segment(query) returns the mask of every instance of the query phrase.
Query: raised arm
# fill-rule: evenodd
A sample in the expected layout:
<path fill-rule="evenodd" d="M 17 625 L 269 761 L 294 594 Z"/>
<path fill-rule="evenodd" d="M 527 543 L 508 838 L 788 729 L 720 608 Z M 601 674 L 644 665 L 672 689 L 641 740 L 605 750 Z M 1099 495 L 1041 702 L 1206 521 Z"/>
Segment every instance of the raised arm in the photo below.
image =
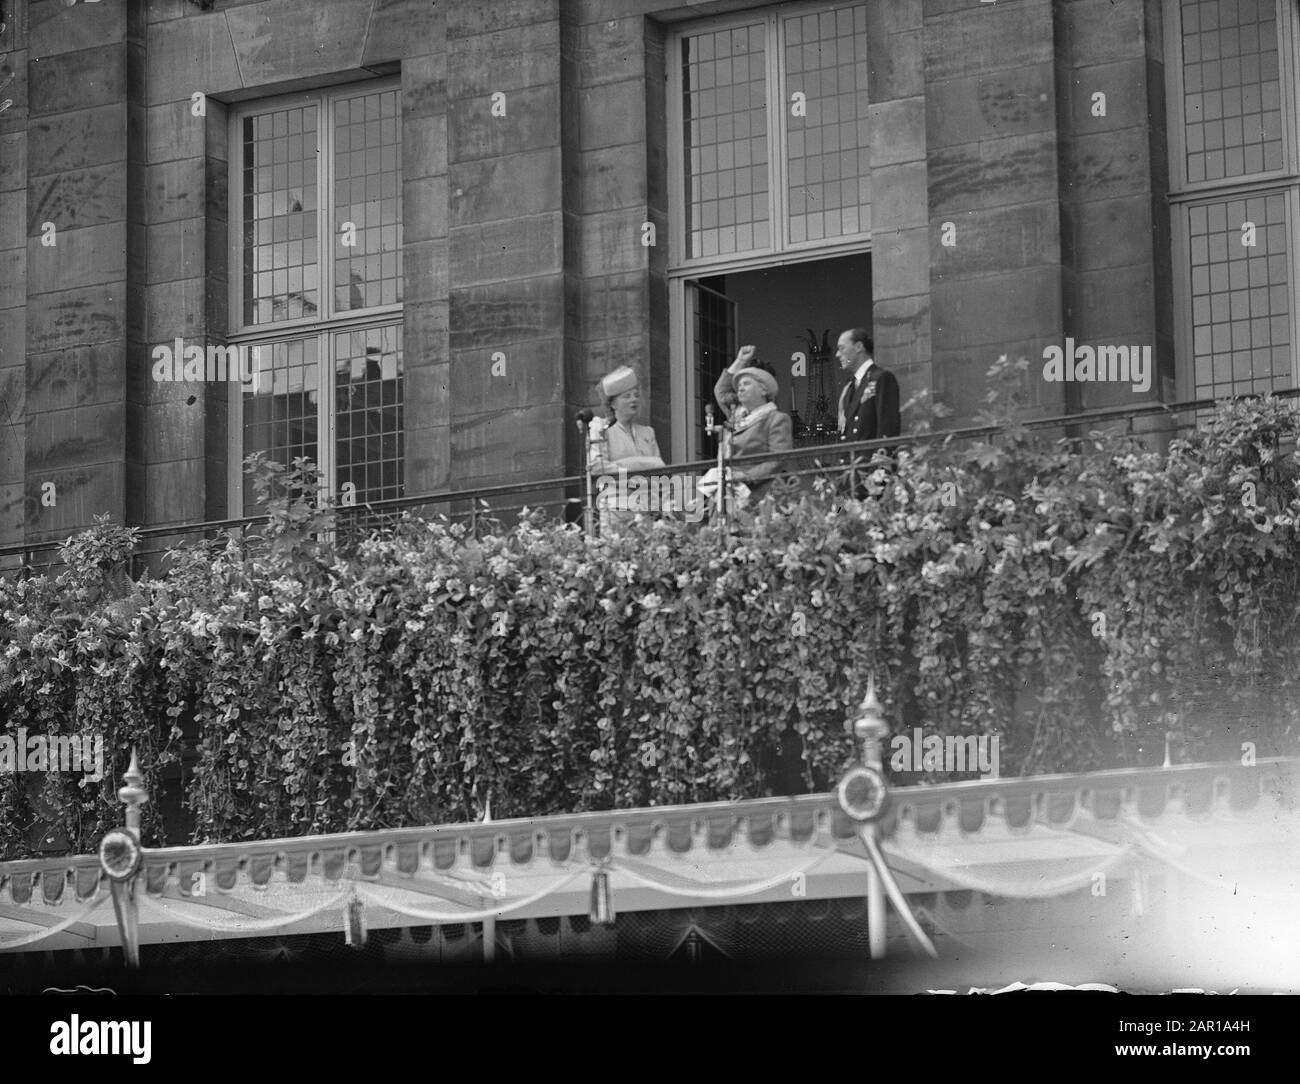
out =
<path fill-rule="evenodd" d="M 725 417 L 729 418 L 738 403 L 738 399 L 734 389 L 733 366 L 724 371 L 715 383 L 714 396 Z"/>
<path fill-rule="evenodd" d="M 757 355 L 757 348 L 752 345 L 746 345 L 741 347 L 735 360 L 719 377 L 715 383 L 714 395 L 725 416 L 729 418 L 738 404 L 738 400 L 734 386 L 734 374 L 752 365 Z"/>

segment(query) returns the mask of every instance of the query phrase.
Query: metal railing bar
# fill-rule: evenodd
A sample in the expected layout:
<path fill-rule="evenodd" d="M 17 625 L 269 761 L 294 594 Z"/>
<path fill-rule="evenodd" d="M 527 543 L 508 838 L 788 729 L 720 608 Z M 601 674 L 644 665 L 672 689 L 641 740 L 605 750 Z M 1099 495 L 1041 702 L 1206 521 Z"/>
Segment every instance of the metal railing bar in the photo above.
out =
<path fill-rule="evenodd" d="M 743 467 L 769 462 L 789 463 L 832 458 L 835 463 L 816 463 L 808 468 L 782 472 L 784 476 L 800 478 L 848 468 L 869 469 L 871 454 L 879 450 L 998 436 L 1008 431 L 1006 426 L 992 424 L 946 429 L 861 441 L 835 441 L 783 451 L 733 457 L 730 464 Z M 384 516 L 431 505 L 480 504 L 502 497 L 582 488 L 584 474 L 557 477 L 413 495 L 330 508 L 340 519 L 335 529 L 347 531 L 353 519 L 367 515 Z M 1196 420 L 1178 421 L 1178 415 L 1215 409 L 1223 400 L 1206 398 L 1170 404 L 1155 402 L 1132 407 L 1111 407 L 1019 421 L 1017 427 L 1034 431 L 1128 421 L 1126 436 L 1155 436 L 1192 427 Z M 136 527 L 140 540 L 172 536 L 185 537 L 241 530 L 269 522 L 269 515 L 252 516 Z M 529 508 L 582 506 L 581 496 L 463 510 L 440 513 L 452 519 L 466 518 L 475 523 L 480 516 L 496 516 Z M 0 545 L 0 558 L 21 557 L 23 567 L 31 567 L 37 554 L 59 548 L 64 538 Z M 623 472 L 628 477 L 703 473 L 717 464 L 715 456 L 709 458 Z M 1134 432 L 1132 419 L 1156 416 L 1170 421 L 1170 426 Z M 1277 399 L 1300 398 L 1300 387 L 1270 392 Z M 166 550 L 139 550 L 135 558 Z M 1087 436 L 1061 438 L 1083 440 Z M 1238 398 L 1263 398 L 1259 395 Z"/>

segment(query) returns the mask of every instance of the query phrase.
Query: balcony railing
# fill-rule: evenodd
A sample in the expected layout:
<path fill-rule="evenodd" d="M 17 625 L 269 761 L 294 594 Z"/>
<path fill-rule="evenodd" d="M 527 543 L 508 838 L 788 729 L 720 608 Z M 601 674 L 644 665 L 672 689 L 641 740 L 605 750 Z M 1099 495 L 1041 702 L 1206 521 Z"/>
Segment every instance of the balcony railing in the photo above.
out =
<path fill-rule="evenodd" d="M 583 475 L 579 474 L 422 494 L 335 508 L 340 537 L 350 537 L 395 524 L 408 514 L 439 515 L 466 522 L 474 532 L 482 520 L 500 521 L 528 509 L 541 509 L 562 521 L 580 521 L 587 502 Z M 847 480 L 851 487 L 864 476 L 875 452 L 947 441 L 963 442 L 996 439 L 1007 431 L 1005 425 L 979 425 L 866 441 L 807 444 L 786 452 L 733 458 L 729 463 L 740 468 L 775 460 L 781 464 L 779 475 L 789 484 L 819 478 Z M 1058 430 L 1062 437 L 1082 440 L 1100 429 L 1103 436 L 1162 439 L 1195 427 L 1221 400 L 1202 399 L 1172 404 L 1150 403 L 1135 407 L 1111 408 L 1019 421 L 1024 430 L 1047 433 Z M 153 565 L 171 548 L 251 532 L 269 518 L 257 516 L 139 527 L 140 545 L 132 559 L 132 576 Z M 0 546 L 0 574 L 55 566 L 62 537 Z M 626 476 L 700 476 L 717 462 L 712 458 L 626 472 Z M 1273 392 L 1276 398 L 1300 398 L 1300 387 Z M 812 492 L 812 485 L 800 484 L 801 495 Z"/>

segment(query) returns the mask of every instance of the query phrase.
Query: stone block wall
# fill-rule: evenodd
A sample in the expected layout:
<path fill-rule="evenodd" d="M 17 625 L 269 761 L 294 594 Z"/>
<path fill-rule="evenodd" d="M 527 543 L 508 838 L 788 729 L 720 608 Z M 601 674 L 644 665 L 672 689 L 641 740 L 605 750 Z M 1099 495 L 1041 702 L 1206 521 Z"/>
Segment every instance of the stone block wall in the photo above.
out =
<path fill-rule="evenodd" d="M 903 401 L 933 383 L 930 286 L 931 264 L 926 135 L 923 3 L 919 0 L 904 0 L 890 5 L 871 5 L 868 10 L 869 72 L 868 90 L 871 130 L 872 228 L 880 243 L 873 244 L 873 312 L 876 356 L 881 365 L 898 373 Z"/>
<path fill-rule="evenodd" d="M 988 388 L 987 369 L 1000 354 L 1025 355 L 1031 360 L 1025 399 L 1037 413 L 1056 414 L 1064 409 L 1062 385 L 1046 385 L 1038 377 L 1042 346 L 1059 340 L 1062 330 L 1058 155 L 1053 54 L 1053 5 L 1051 0 L 1017 0 L 986 6 L 957 0 L 925 0 L 924 11 L 925 135 L 931 239 L 930 298 L 933 316 L 934 392 L 965 418 L 971 418 Z"/>
<path fill-rule="evenodd" d="M 26 384 L 24 451 L 25 532 L 29 540 L 61 537 L 105 510 L 127 516 L 131 460 L 128 438 L 128 345 L 140 322 L 140 201 L 131 194 L 139 188 L 142 144 L 141 115 L 143 83 L 139 62 L 142 26 L 138 10 L 110 3 L 69 10 L 60 0 L 32 0 L 26 6 L 25 345 L 23 349 Z"/>
<path fill-rule="evenodd" d="M 1080 344 L 1149 345 L 1166 384 L 1166 398 L 1173 398 L 1173 351 L 1169 211 L 1163 195 L 1170 189 L 1165 129 L 1163 44 L 1159 0 L 1116 6 L 1105 0 L 1073 0 L 1056 8 L 1056 29 L 1061 181 L 1061 243 L 1065 329 Z M 1149 391 L 1140 394 L 1124 383 L 1081 383 L 1073 386 L 1069 409 L 1123 406 L 1161 397 L 1161 381 L 1153 375 Z"/>
<path fill-rule="evenodd" d="M 12 0 L 0 0 L 0 108 L 0 229 L 0 540 L 22 540 L 27 514 L 25 488 L 26 396 L 26 301 L 27 221 L 27 117 L 26 26 L 17 19 Z M 14 568 L 15 560 L 0 558 L 0 569 Z"/>
<path fill-rule="evenodd" d="M 208 12 L 185 0 L 109 0 L 67 8 L 61 0 L 0 0 L 6 26 L 0 37 L 0 147 L 0 544 L 59 538 L 104 512 L 136 524 L 169 525 L 239 514 L 228 504 L 230 397 L 224 385 L 154 383 L 149 377 L 151 346 L 176 339 L 220 344 L 228 333 L 228 108 L 242 101 L 400 72 L 402 109 L 406 491 L 411 494 L 565 475 L 581 462 L 573 412 L 595 403 L 595 380 L 620 363 L 640 369 L 662 448 L 672 446 L 672 347 L 669 328 L 668 34 L 689 20 L 768 7 L 750 0 L 445 0 L 337 0 L 305 7 L 297 0 L 218 0 Z M 1062 341 L 1152 343 L 1164 377 L 1173 376 L 1160 0 L 1115 6 L 1106 0 L 892 0 L 867 7 L 873 209 L 871 303 L 878 355 L 910 392 L 929 387 L 966 419 L 978 409 L 990 363 L 1002 352 L 1029 357 L 1028 403 L 1037 414 L 1135 399 L 1128 386 L 1045 384 L 1041 351 Z M 1106 93 L 1106 115 L 1094 115 L 1094 93 Z M 50 482 L 58 503 L 41 503 Z"/>
<path fill-rule="evenodd" d="M 399 33 L 390 34 L 383 45 L 371 43 L 374 56 L 402 57 L 403 213 L 404 304 L 403 308 L 406 411 L 406 485 L 409 493 L 441 491 L 449 486 L 451 446 L 450 403 L 452 398 L 449 341 L 448 263 L 448 143 L 446 14 L 435 9 L 423 17 L 410 5 L 400 5 Z"/>
<path fill-rule="evenodd" d="M 560 20 L 558 0 L 521 0 L 501 5 L 450 5 L 447 17 L 447 201 L 451 454 L 456 485 L 488 485 L 519 480 L 531 471 L 540 478 L 563 473 L 565 288 L 560 89 Z"/>
<path fill-rule="evenodd" d="M 595 382 L 620 365 L 631 365 L 642 377 L 644 408 L 666 454 L 671 430 L 671 378 L 668 331 L 666 146 L 664 29 L 637 12 L 608 10 L 603 5 L 565 4 L 566 148 L 566 219 L 570 280 L 570 350 L 567 404 L 570 412 L 600 405 Z M 570 463 L 579 463 L 576 438 L 571 444 Z"/>

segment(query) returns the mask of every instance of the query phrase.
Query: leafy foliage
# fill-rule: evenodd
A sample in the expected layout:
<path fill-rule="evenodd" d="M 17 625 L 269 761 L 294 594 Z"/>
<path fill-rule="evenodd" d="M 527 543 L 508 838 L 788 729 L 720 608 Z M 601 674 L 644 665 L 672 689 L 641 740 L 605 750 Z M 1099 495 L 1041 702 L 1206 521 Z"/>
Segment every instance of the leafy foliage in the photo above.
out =
<path fill-rule="evenodd" d="M 877 495 L 858 501 L 827 487 L 761 513 L 731 538 L 710 527 L 654 520 L 598 541 L 529 513 L 508 530 L 413 519 L 350 550 L 334 544 L 311 464 L 252 464 L 271 516 L 260 535 L 173 552 L 165 576 L 133 582 L 123 573 L 134 535 L 105 521 L 66 545 L 61 573 L 0 582 L 0 735 L 99 733 L 105 738 L 105 782 L 55 772 L 0 776 L 0 857 L 19 857 L 52 846 L 87 852 L 121 815 L 114 790 L 135 745 L 147 774 L 146 837 L 213 841 L 475 819 L 490 801 L 494 817 L 751 797 L 771 789 L 771 754 L 783 727 L 803 735 L 807 786 L 826 786 L 853 750 L 844 726 L 873 671 L 895 731 L 999 734 L 1003 775 L 1161 762 L 1168 732 L 1186 744 L 1182 758 L 1238 757 L 1246 740 L 1262 755 L 1295 751 L 1300 732 L 1300 560 L 1295 408 L 1267 399 L 1226 405 L 1198 431 L 1154 451 L 1127 437 L 1040 443 L 1015 423 L 979 444 L 925 443 L 899 452 L 895 472 L 874 477 Z M 1014 388 L 1024 366 L 1002 362 L 991 375 Z M 992 396 L 990 420 L 1008 422 L 1006 394 Z"/>

